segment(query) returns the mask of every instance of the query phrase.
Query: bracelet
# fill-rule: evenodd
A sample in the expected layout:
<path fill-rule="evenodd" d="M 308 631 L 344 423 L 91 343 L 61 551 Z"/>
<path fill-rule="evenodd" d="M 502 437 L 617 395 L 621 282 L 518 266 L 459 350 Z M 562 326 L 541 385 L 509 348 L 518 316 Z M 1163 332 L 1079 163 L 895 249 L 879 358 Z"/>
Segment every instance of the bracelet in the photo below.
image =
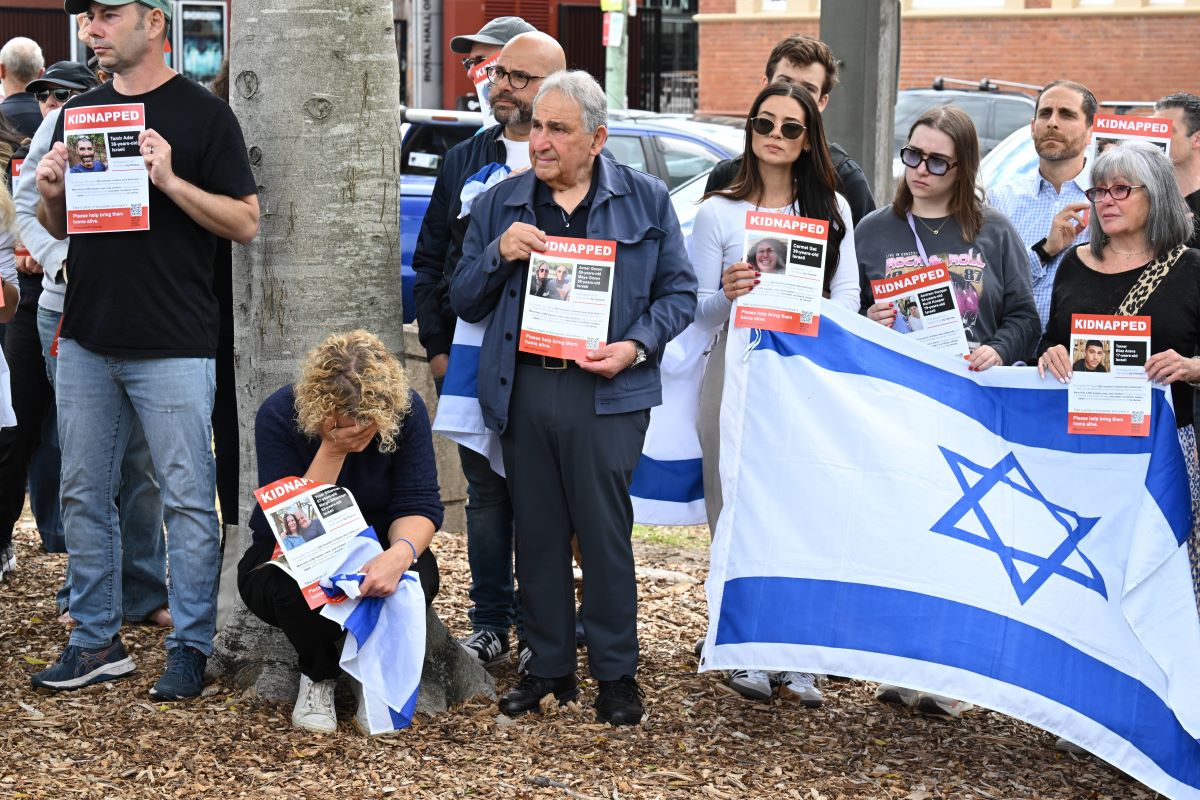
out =
<path fill-rule="evenodd" d="M 414 545 L 411 541 L 406 538 L 401 538 L 396 541 L 399 542 L 403 542 L 409 546 L 412 551 L 413 557 L 412 564 L 416 564 L 418 560 L 418 555 Z"/>

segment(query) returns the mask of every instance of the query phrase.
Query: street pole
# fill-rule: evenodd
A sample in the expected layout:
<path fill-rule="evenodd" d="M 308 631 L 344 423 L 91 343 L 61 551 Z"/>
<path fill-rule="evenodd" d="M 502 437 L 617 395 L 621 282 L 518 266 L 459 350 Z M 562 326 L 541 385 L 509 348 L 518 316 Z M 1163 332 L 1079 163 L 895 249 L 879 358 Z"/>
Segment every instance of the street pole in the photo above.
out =
<path fill-rule="evenodd" d="M 628 37 L 626 27 L 629 20 L 625 10 L 625 0 L 602 0 L 601 8 L 605 13 L 605 46 L 606 57 L 605 84 L 609 107 L 616 109 L 627 109 L 626 91 L 627 87 Z"/>
<path fill-rule="evenodd" d="M 898 82 L 900 39 L 900 3 L 896 0 L 841 0 L 821 3 L 820 37 L 829 45 L 838 61 L 840 81 L 833 100 L 822 115 L 829 140 L 839 142 L 862 167 L 869 180 L 877 204 L 889 202 L 893 188 L 892 176 L 894 111 Z"/>

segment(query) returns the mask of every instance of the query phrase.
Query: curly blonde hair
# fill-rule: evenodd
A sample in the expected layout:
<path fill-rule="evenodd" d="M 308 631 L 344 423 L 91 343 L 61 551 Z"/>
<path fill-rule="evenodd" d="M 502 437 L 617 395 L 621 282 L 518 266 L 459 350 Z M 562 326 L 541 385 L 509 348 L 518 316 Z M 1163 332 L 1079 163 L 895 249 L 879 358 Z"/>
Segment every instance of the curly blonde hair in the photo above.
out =
<path fill-rule="evenodd" d="M 364 330 L 355 330 L 347 333 L 333 334 L 308 353 L 302 365 L 299 379 L 294 386 L 298 428 L 311 437 L 319 436 L 324 421 L 335 416 L 351 417 L 361 424 L 376 423 L 379 431 L 381 452 L 394 452 L 403 417 L 410 411 L 411 402 L 408 376 L 399 361 L 376 336 Z"/>

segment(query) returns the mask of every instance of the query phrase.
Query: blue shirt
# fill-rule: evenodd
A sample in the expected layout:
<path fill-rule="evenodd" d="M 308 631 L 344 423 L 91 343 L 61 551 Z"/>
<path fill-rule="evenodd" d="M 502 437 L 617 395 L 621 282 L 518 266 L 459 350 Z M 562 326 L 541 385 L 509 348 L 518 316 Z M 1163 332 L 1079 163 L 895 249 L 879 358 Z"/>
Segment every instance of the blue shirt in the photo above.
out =
<path fill-rule="evenodd" d="M 1090 187 L 1089 172 L 1086 168 L 1073 179 L 1065 182 L 1059 192 L 1038 172 L 1029 177 L 1022 177 L 989 191 L 989 203 L 1010 219 L 1025 245 L 1031 271 L 1033 295 L 1043 333 L 1048 322 L 1055 275 L 1063 259 L 1072 246 L 1088 239 L 1086 229 L 1048 263 L 1043 264 L 1039 256 L 1029 249 L 1048 235 L 1052 218 L 1067 205 L 1088 202 L 1083 192 Z"/>
<path fill-rule="evenodd" d="M 106 171 L 107 169 L 103 162 L 98 159 L 94 159 L 92 168 L 87 168 L 81 163 L 69 168 L 69 172 L 77 174 L 82 173 L 93 173 Z"/>

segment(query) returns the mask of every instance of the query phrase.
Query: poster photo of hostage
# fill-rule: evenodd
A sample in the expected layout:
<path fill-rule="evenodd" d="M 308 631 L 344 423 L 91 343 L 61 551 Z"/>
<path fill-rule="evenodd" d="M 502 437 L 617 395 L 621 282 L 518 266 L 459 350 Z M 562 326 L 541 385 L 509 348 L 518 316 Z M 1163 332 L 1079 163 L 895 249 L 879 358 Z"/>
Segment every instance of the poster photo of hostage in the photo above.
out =
<path fill-rule="evenodd" d="M 102 134 L 88 134 L 90 135 L 68 136 L 67 142 L 70 173 L 77 174 L 107 171 L 108 153 L 105 138 Z"/>
<path fill-rule="evenodd" d="M 785 244 L 777 238 L 762 238 L 747 253 L 746 260 L 762 274 L 782 274 L 785 270 L 787 262 Z"/>

